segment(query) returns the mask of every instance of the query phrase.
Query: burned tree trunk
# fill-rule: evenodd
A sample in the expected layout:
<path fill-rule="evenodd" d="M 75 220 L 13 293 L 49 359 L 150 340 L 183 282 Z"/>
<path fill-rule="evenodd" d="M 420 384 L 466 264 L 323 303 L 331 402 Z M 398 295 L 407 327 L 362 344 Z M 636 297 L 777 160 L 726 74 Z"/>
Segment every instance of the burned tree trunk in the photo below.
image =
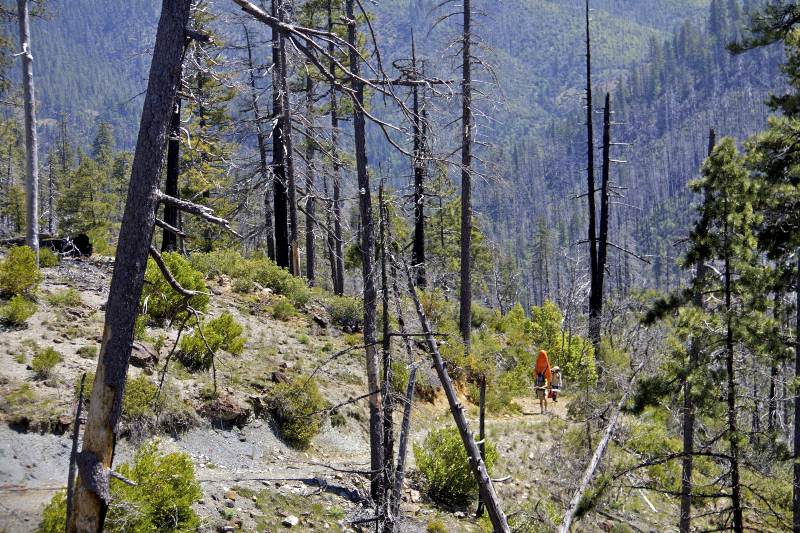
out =
<path fill-rule="evenodd" d="M 602 171 L 600 193 L 600 222 L 597 259 L 597 269 L 595 287 L 592 294 L 597 294 L 595 311 L 599 327 L 602 320 L 604 286 L 609 234 L 609 190 L 611 159 L 610 155 L 611 143 L 611 107 L 610 93 L 607 93 L 605 99 L 603 132 L 602 165 Z"/>
<path fill-rule="evenodd" d="M 315 265 L 316 261 L 315 246 L 315 227 L 316 205 L 314 178 L 314 174 L 315 170 L 313 162 L 315 150 L 313 140 L 313 97 L 314 85 L 311 76 L 307 74 L 306 79 L 306 99 L 307 119 L 309 122 L 308 132 L 306 142 L 306 165 L 307 169 L 306 182 L 306 218 L 305 222 L 306 240 L 306 276 L 310 285 L 315 285 Z"/>
<path fill-rule="evenodd" d="M 257 88 L 252 55 L 252 48 L 249 33 L 245 25 L 244 30 L 246 41 L 252 105 L 253 109 L 259 153 L 259 173 L 265 188 L 264 195 L 264 215 L 267 255 L 273 262 L 276 258 L 272 209 L 272 196 L 269 185 L 270 180 L 267 161 L 267 150 L 260 109 L 258 101 Z"/>
<path fill-rule="evenodd" d="M 290 272 L 296 276 L 300 276 L 300 265 L 298 235 L 298 221 L 296 195 L 296 185 L 294 167 L 294 158 L 292 138 L 292 127 L 291 106 L 288 79 L 288 71 L 286 47 L 284 35 L 279 30 L 277 34 L 278 46 L 278 60 L 274 65 L 277 85 L 273 88 L 279 92 L 280 125 L 282 130 L 283 161 L 286 180 L 289 218 L 289 234 Z M 276 16 L 282 22 L 286 22 L 287 14 L 287 8 L 284 0 L 275 0 Z"/>
<path fill-rule="evenodd" d="M 75 494 L 75 518 L 69 527 L 72 532 L 98 532 L 102 530 L 109 499 L 109 470 L 112 466 L 114 450 L 137 313 L 152 236 L 156 210 L 161 196 L 158 189 L 168 132 L 169 119 L 180 80 L 180 66 L 191 0 L 163 0 L 140 127 L 133 163 L 127 199 L 120 231 L 116 260 L 106 310 L 104 332 L 90 403 L 82 450 L 78 457 L 79 480 Z"/>
<path fill-rule="evenodd" d="M 180 196 L 178 183 L 180 171 L 180 138 L 181 98 L 177 96 L 171 115 L 170 131 L 167 152 L 167 166 L 165 188 L 165 193 L 176 198 Z M 168 228 L 163 228 L 161 252 L 175 252 L 178 248 L 178 236 Z M 164 223 L 174 228 L 180 229 L 179 222 L 178 209 L 171 205 L 164 205 Z"/>
<path fill-rule="evenodd" d="M 412 265 L 415 270 L 417 287 L 423 288 L 427 286 L 425 260 L 425 241 L 424 186 L 425 166 L 424 155 L 425 131 L 419 94 L 419 87 L 415 84 L 412 89 L 413 105 L 413 144 L 414 186 L 414 235 L 412 253 Z M 417 72 L 416 52 L 413 32 L 412 34 L 412 72 L 416 78 Z"/>
<path fill-rule="evenodd" d="M 20 39 L 22 66 L 22 80 L 23 86 L 26 157 L 27 170 L 26 175 L 26 207 L 27 211 L 26 228 L 26 245 L 30 247 L 36 255 L 38 265 L 39 244 L 38 203 L 38 187 L 39 183 L 38 168 L 38 141 L 36 125 L 35 92 L 33 74 L 33 58 L 31 50 L 31 43 L 28 0 L 18 0 L 19 35 Z"/>
<path fill-rule="evenodd" d="M 471 311 L 472 295 L 471 272 L 471 241 L 472 219 L 471 190 L 472 154 L 472 90 L 471 67 L 472 62 L 471 49 L 471 0 L 464 0 L 463 9 L 462 66 L 462 123 L 461 156 L 461 201 L 460 284 L 460 330 L 466 349 L 469 350 L 471 329 Z"/>
<path fill-rule="evenodd" d="M 333 209 L 333 249 L 335 268 L 332 269 L 332 277 L 334 293 L 338 295 L 344 295 L 344 268 L 343 245 L 341 217 L 341 181 L 340 166 L 338 158 L 338 128 L 337 91 L 335 82 L 331 81 L 330 87 L 331 143 L 331 154 L 333 170 Z M 328 46 L 328 53 L 331 58 L 329 67 L 331 80 L 336 80 L 336 67 L 334 59 L 334 43 L 330 42 Z M 328 0 L 328 13 L 327 28 L 329 32 L 333 32 L 332 1 Z"/>
<path fill-rule="evenodd" d="M 348 33 L 348 42 L 351 76 L 351 87 L 354 94 L 353 121 L 360 220 L 360 236 L 363 282 L 364 318 L 364 343 L 366 347 L 366 360 L 367 382 L 369 392 L 371 469 L 372 473 L 371 486 L 372 496 L 380 508 L 384 497 L 381 472 L 383 467 L 383 457 L 381 401 L 376 348 L 376 313 L 375 260 L 375 237 L 370 184 L 367 166 L 366 139 L 364 103 L 364 83 L 359 79 L 361 58 L 357 50 L 356 21 L 354 11 L 354 0 L 345 0 Z"/>
<path fill-rule="evenodd" d="M 589 337 L 596 348 L 600 342 L 600 328 L 602 301 L 602 294 L 598 289 L 598 257 L 596 223 L 596 213 L 594 153 L 593 97 L 592 90 L 591 42 L 590 25 L 590 13 L 589 0 L 586 0 L 585 13 L 586 59 L 586 111 L 587 143 L 587 189 L 588 211 L 588 239 L 590 262 L 590 272 L 591 286 L 589 306 Z"/>
<path fill-rule="evenodd" d="M 394 526 L 394 521 L 392 515 L 391 491 L 394 486 L 394 473 L 393 396 L 391 389 L 392 379 L 391 332 L 389 318 L 389 289 L 387 263 L 387 243 L 389 231 L 389 222 L 387 209 L 385 203 L 383 183 L 381 185 L 379 195 L 381 282 L 382 312 L 382 352 L 383 374 L 382 378 L 383 386 L 382 390 L 383 408 L 383 458 L 384 462 L 382 472 L 383 478 L 384 498 L 383 503 L 384 533 L 392 533 Z"/>
<path fill-rule="evenodd" d="M 281 57 L 280 48 L 280 32 L 273 26 L 272 33 L 273 86 L 273 113 L 276 118 L 273 134 L 273 186 L 275 229 L 275 253 L 277 265 L 287 269 L 291 268 L 290 253 L 289 214 L 286 165 L 284 135 L 286 128 L 284 122 L 279 78 Z M 282 0 L 272 0 L 272 16 L 277 18 L 278 3 Z"/>

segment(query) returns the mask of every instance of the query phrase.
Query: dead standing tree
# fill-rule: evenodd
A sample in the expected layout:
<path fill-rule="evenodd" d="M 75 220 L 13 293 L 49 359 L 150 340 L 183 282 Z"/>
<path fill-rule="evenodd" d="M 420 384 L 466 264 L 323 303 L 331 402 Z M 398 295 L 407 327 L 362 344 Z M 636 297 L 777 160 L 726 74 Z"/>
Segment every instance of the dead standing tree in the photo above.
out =
<path fill-rule="evenodd" d="M 191 0 L 163 0 L 133 164 L 125 209 L 120 231 L 115 267 L 106 308 L 104 331 L 81 451 L 77 458 L 79 476 L 74 497 L 75 505 L 74 518 L 68 526 L 71 532 L 101 532 L 110 498 L 109 482 L 136 319 L 149 254 L 159 255 L 151 245 L 157 209 L 161 202 L 201 217 L 210 222 L 228 226 L 227 222 L 214 216 L 208 208 L 170 197 L 160 192 L 159 183 L 164 162 L 170 119 L 180 81 L 180 69 L 191 5 Z M 165 278 L 174 282 L 174 278 L 165 271 Z"/>
<path fill-rule="evenodd" d="M 34 252 L 38 260 L 39 246 L 38 203 L 38 141 L 36 127 L 35 93 L 33 73 L 33 57 L 31 49 L 29 10 L 29 0 L 18 0 L 18 10 L 19 34 L 21 50 L 22 76 L 24 100 L 24 109 L 26 160 L 27 169 L 26 178 L 26 243 Z"/>
<path fill-rule="evenodd" d="M 471 29 L 471 0 L 464 0 L 463 7 L 462 60 L 462 120 L 461 143 L 461 228 L 460 251 L 460 313 L 459 318 L 460 330 L 465 346 L 465 350 L 469 352 L 472 321 L 471 316 L 472 294 L 471 261 L 472 211 L 471 195 L 472 185 L 472 147 L 473 135 L 472 112 L 472 65 L 473 59 L 471 51 L 472 38 Z"/>

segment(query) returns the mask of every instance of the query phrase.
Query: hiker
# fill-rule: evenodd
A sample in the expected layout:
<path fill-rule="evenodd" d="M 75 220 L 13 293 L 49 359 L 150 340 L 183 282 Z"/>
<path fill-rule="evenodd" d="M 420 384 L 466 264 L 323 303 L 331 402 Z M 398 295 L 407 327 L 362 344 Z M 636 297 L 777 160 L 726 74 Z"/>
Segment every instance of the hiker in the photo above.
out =
<path fill-rule="evenodd" d="M 550 364 L 546 351 L 540 350 L 537 359 L 534 371 L 534 386 L 537 398 L 539 401 L 541 415 L 547 413 L 547 390 L 552 378 Z"/>
<path fill-rule="evenodd" d="M 548 396 L 552 399 L 554 403 L 557 403 L 557 398 L 560 391 L 563 385 L 563 379 L 561 373 L 560 367 L 556 366 L 551 369 L 552 379 L 550 385 L 550 390 Z"/>

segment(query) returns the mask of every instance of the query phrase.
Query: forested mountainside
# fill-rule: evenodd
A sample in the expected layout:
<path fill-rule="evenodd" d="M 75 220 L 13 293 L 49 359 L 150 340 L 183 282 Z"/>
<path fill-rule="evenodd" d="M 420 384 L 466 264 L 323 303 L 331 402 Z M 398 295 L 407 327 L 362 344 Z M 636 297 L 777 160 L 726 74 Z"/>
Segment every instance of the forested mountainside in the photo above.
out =
<path fill-rule="evenodd" d="M 649 265 L 624 252 L 613 252 L 614 272 L 612 286 L 666 288 L 677 282 L 680 248 L 673 245 L 685 237 L 692 215 L 685 185 L 695 176 L 706 149 L 708 128 L 741 139 L 764 126 L 767 111 L 763 103 L 771 87 L 763 81 L 779 79 L 780 49 L 759 50 L 745 57 L 731 58 L 723 53 L 724 44 L 737 38 L 752 2 L 675 1 L 596 2 L 592 14 L 594 74 L 599 97 L 610 90 L 615 111 L 614 140 L 630 145 L 614 151 L 628 163 L 614 167 L 615 179 L 626 192 L 611 216 L 618 245 L 648 260 Z M 478 139 L 490 142 L 480 157 L 493 164 L 484 169 L 487 179 L 478 183 L 476 208 L 490 240 L 509 253 L 509 262 L 527 289 L 521 292 L 527 305 L 556 297 L 571 256 L 580 255 L 585 213 L 582 200 L 575 198 L 583 186 L 585 140 L 582 135 L 584 32 L 582 1 L 514 1 L 496 3 L 476 18 L 474 32 L 482 46 L 480 56 L 492 70 L 477 73 L 483 84 L 476 105 L 486 117 L 479 117 Z M 56 140 L 60 121 L 65 118 L 76 145 L 87 146 L 99 123 L 110 123 L 119 148 L 131 146 L 135 135 L 158 2 L 151 0 L 124 3 L 123 7 L 83 0 L 65 2 L 57 0 L 49 4 L 47 17 L 34 21 L 34 38 L 42 42 L 42 60 L 36 65 L 41 77 L 41 116 L 45 139 Z M 378 2 L 374 7 L 374 27 L 386 57 L 410 57 L 412 30 L 416 36 L 418 58 L 443 79 L 450 79 L 458 64 L 452 54 L 441 54 L 455 34 L 451 17 L 436 25 L 449 8 L 431 0 Z M 385 140 L 383 131 L 373 126 L 368 130 L 370 153 L 394 188 L 408 194 L 410 167 Z M 237 27 L 225 29 L 226 56 L 241 60 L 242 34 Z M 437 134 L 445 152 L 458 131 L 450 129 Z M 453 108 L 450 98 L 433 98 L 431 109 Z M 268 63 L 269 48 L 257 45 L 257 63 Z M 228 5 L 220 4 L 226 20 L 234 16 Z M 541 231 L 543 221 L 552 221 L 546 234 Z M 79 102 L 70 96 L 74 94 L 86 95 Z M 535 261 L 543 253 L 546 261 Z"/>

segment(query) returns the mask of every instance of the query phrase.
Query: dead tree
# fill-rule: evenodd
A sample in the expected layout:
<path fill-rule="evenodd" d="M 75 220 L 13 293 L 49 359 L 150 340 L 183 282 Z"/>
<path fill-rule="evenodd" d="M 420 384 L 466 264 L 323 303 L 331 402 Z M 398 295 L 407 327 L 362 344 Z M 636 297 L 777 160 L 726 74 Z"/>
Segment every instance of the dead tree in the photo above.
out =
<path fill-rule="evenodd" d="M 683 448 L 681 494 L 679 528 L 682 533 L 689 533 L 691 529 L 691 510 L 692 504 L 694 443 L 695 405 L 691 382 L 688 378 L 684 380 L 683 389 L 682 440 Z M 701 311 L 704 307 L 704 301 L 702 288 L 707 270 L 705 262 L 701 260 L 696 263 L 695 288 L 693 296 L 693 304 Z M 689 368 L 687 372 L 691 373 L 698 364 L 700 356 L 698 341 L 693 339 L 689 351 Z M 709 134 L 708 149 L 709 157 L 713 151 L 716 141 L 715 129 L 711 129 Z"/>
<path fill-rule="evenodd" d="M 794 402 L 793 456 L 793 527 L 795 532 L 800 531 L 800 423 L 800 395 L 795 395 Z M 800 248 L 796 250 L 797 260 L 797 269 L 795 279 L 795 290 L 797 298 L 796 313 L 795 336 L 795 368 L 794 375 L 796 380 L 800 375 Z"/>
<path fill-rule="evenodd" d="M 331 156 L 333 169 L 332 181 L 333 195 L 332 202 L 333 230 L 331 251 L 333 255 L 332 268 L 332 283 L 335 294 L 340 295 L 344 294 L 344 268 L 343 245 L 341 217 L 341 178 L 340 163 L 338 159 L 338 135 L 339 123 L 337 105 L 336 68 L 334 44 L 332 40 L 328 43 L 330 87 L 330 112 L 331 134 Z M 333 33 L 332 0 L 328 0 L 327 9 L 327 29 L 329 33 Z"/>
<path fill-rule="evenodd" d="M 315 167 L 313 163 L 315 151 L 314 146 L 313 117 L 314 83 L 310 73 L 310 65 L 306 77 L 306 105 L 308 125 L 306 144 L 306 215 L 305 223 L 306 239 L 306 277 L 310 285 L 315 285 L 315 265 L 316 261 L 315 244 L 315 227 L 316 205 L 314 178 Z"/>
<path fill-rule="evenodd" d="M 463 9 L 462 62 L 462 123 L 461 156 L 461 206 L 460 261 L 460 313 L 459 318 L 460 330 L 465 346 L 465 350 L 469 350 L 471 330 L 471 315 L 472 295 L 471 272 L 471 243 L 472 221 L 471 189 L 472 155 L 472 82 L 471 67 L 473 59 L 471 53 L 471 0 L 464 0 Z"/>
<path fill-rule="evenodd" d="M 345 0 L 349 57 L 349 65 L 351 73 L 351 87 L 354 102 L 353 119 L 357 184 L 359 196 L 360 232 L 363 284 L 364 316 L 364 343 L 366 347 L 366 367 L 369 398 L 371 467 L 372 472 L 371 492 L 380 509 L 384 495 L 381 474 L 383 466 L 382 420 L 380 386 L 378 380 L 378 368 L 376 348 L 376 301 L 377 297 L 375 283 L 375 237 L 370 182 L 367 166 L 364 84 L 360 76 L 360 64 L 362 60 L 357 47 L 357 32 L 354 8 L 354 0 Z"/>
<path fill-rule="evenodd" d="M 421 289 L 427 286 L 425 260 L 425 238 L 424 189 L 425 167 L 424 150 L 426 125 L 423 121 L 422 110 L 420 104 L 420 88 L 415 84 L 412 88 L 413 110 L 413 153 L 414 187 L 413 195 L 414 207 L 414 234 L 412 252 L 412 264 L 416 273 L 416 283 Z M 413 76 L 417 78 L 417 62 L 414 35 L 412 30 L 412 60 L 411 65 Z"/>
<path fill-rule="evenodd" d="M 289 202 L 287 184 L 286 157 L 287 151 L 284 143 L 286 130 L 282 108 L 282 100 L 280 92 L 280 79 L 281 45 L 281 32 L 273 27 L 272 38 L 273 84 L 273 114 L 276 118 L 272 134 L 273 140 L 273 158 L 272 162 L 275 229 L 275 253 L 277 265 L 287 269 L 291 269 L 290 252 L 289 211 Z M 277 18 L 278 4 L 281 0 L 272 0 L 272 16 Z"/>
<path fill-rule="evenodd" d="M 171 115 L 170 131 L 167 152 L 167 166 L 165 186 L 165 193 L 176 198 L 179 198 L 180 148 L 181 106 L 181 98 L 177 95 Z M 175 231 L 165 227 L 162 234 L 162 252 L 175 252 L 178 248 L 178 236 Z M 178 210 L 173 206 L 165 205 L 163 215 L 165 224 L 172 228 L 180 229 Z"/>
<path fill-rule="evenodd" d="M 594 132 L 591 53 L 590 14 L 589 0 L 586 0 L 585 7 L 586 76 L 586 117 L 587 139 L 587 189 L 588 211 L 588 238 L 590 262 L 590 273 L 591 285 L 589 307 L 589 336 L 596 348 L 599 344 L 602 306 L 602 294 L 599 290 L 598 283 L 598 271 L 599 267 L 596 222 L 596 193 L 594 159 Z"/>
<path fill-rule="evenodd" d="M 588 488 L 593 478 L 615 429 L 623 407 L 629 395 L 630 388 L 623 395 L 617 405 L 614 413 L 605 429 L 603 437 L 596 447 L 590 463 L 585 470 L 577 489 L 571 499 L 559 528 L 559 533 L 569 533 L 576 512 L 585 492 Z M 638 369 L 631 378 L 631 382 L 635 379 Z"/>
<path fill-rule="evenodd" d="M 300 276 L 300 265 L 298 235 L 298 221 L 292 133 L 292 124 L 291 107 L 288 79 L 288 67 L 285 38 L 280 30 L 277 34 L 278 52 L 278 61 L 273 65 L 276 74 L 274 90 L 278 91 L 282 134 L 283 161 L 287 188 L 287 198 L 289 218 L 289 233 L 290 271 L 295 276 Z M 274 0 L 275 9 L 278 20 L 285 23 L 287 18 L 287 7 L 284 0 Z"/>
<path fill-rule="evenodd" d="M 26 207 L 27 211 L 26 226 L 26 244 L 34 251 L 38 265 L 39 243 L 38 188 L 39 183 L 38 166 L 38 140 L 36 126 L 35 91 L 33 73 L 33 57 L 31 49 L 31 42 L 28 0 L 17 0 L 18 10 L 19 34 L 21 50 L 22 76 L 24 103 L 25 138 L 26 148 Z"/>
<path fill-rule="evenodd" d="M 267 256 L 275 262 L 276 257 L 272 210 L 272 192 L 269 186 L 270 180 L 269 169 L 267 161 L 267 151 L 266 138 L 263 128 L 263 118 L 261 114 L 258 98 L 255 71 L 252 54 L 252 46 L 247 26 L 243 25 L 246 41 L 251 98 L 251 104 L 253 108 L 259 157 L 259 172 L 264 188 L 264 217 L 266 240 Z"/>
<path fill-rule="evenodd" d="M 384 196 L 385 190 L 382 182 L 379 191 L 381 283 L 382 315 L 382 356 L 383 374 L 382 378 L 383 418 L 383 456 L 384 464 L 382 469 L 384 494 L 383 503 L 384 533 L 392 533 L 394 526 L 394 521 L 391 515 L 392 506 L 391 491 L 394 486 L 394 461 L 393 408 L 392 377 L 391 330 L 389 320 L 389 293 L 387 251 L 387 243 L 389 231 L 389 218 Z"/>
<path fill-rule="evenodd" d="M 90 403 L 82 449 L 77 459 L 79 474 L 75 495 L 75 513 L 68 530 L 75 532 L 101 532 L 110 497 L 109 474 L 112 464 L 138 306 L 144 280 L 144 273 L 150 251 L 156 210 L 163 195 L 159 194 L 159 182 L 164 161 L 170 116 L 180 81 L 180 67 L 191 0 L 164 0 L 157 32 L 126 204 L 118 242 L 116 261 L 107 304 L 103 338 Z"/>
<path fill-rule="evenodd" d="M 435 370 L 444 390 L 455 423 L 458 429 L 466 450 L 470 465 L 478 483 L 480 497 L 485 506 L 495 532 L 500 533 L 510 533 L 511 530 L 500 504 L 474 436 L 470 430 L 463 406 L 458 399 L 455 389 L 446 369 L 435 339 L 421 303 L 417 295 L 411 272 L 407 265 L 404 265 L 410 295 L 412 299 L 421 325 L 422 325 L 428 350 L 432 357 Z"/>

